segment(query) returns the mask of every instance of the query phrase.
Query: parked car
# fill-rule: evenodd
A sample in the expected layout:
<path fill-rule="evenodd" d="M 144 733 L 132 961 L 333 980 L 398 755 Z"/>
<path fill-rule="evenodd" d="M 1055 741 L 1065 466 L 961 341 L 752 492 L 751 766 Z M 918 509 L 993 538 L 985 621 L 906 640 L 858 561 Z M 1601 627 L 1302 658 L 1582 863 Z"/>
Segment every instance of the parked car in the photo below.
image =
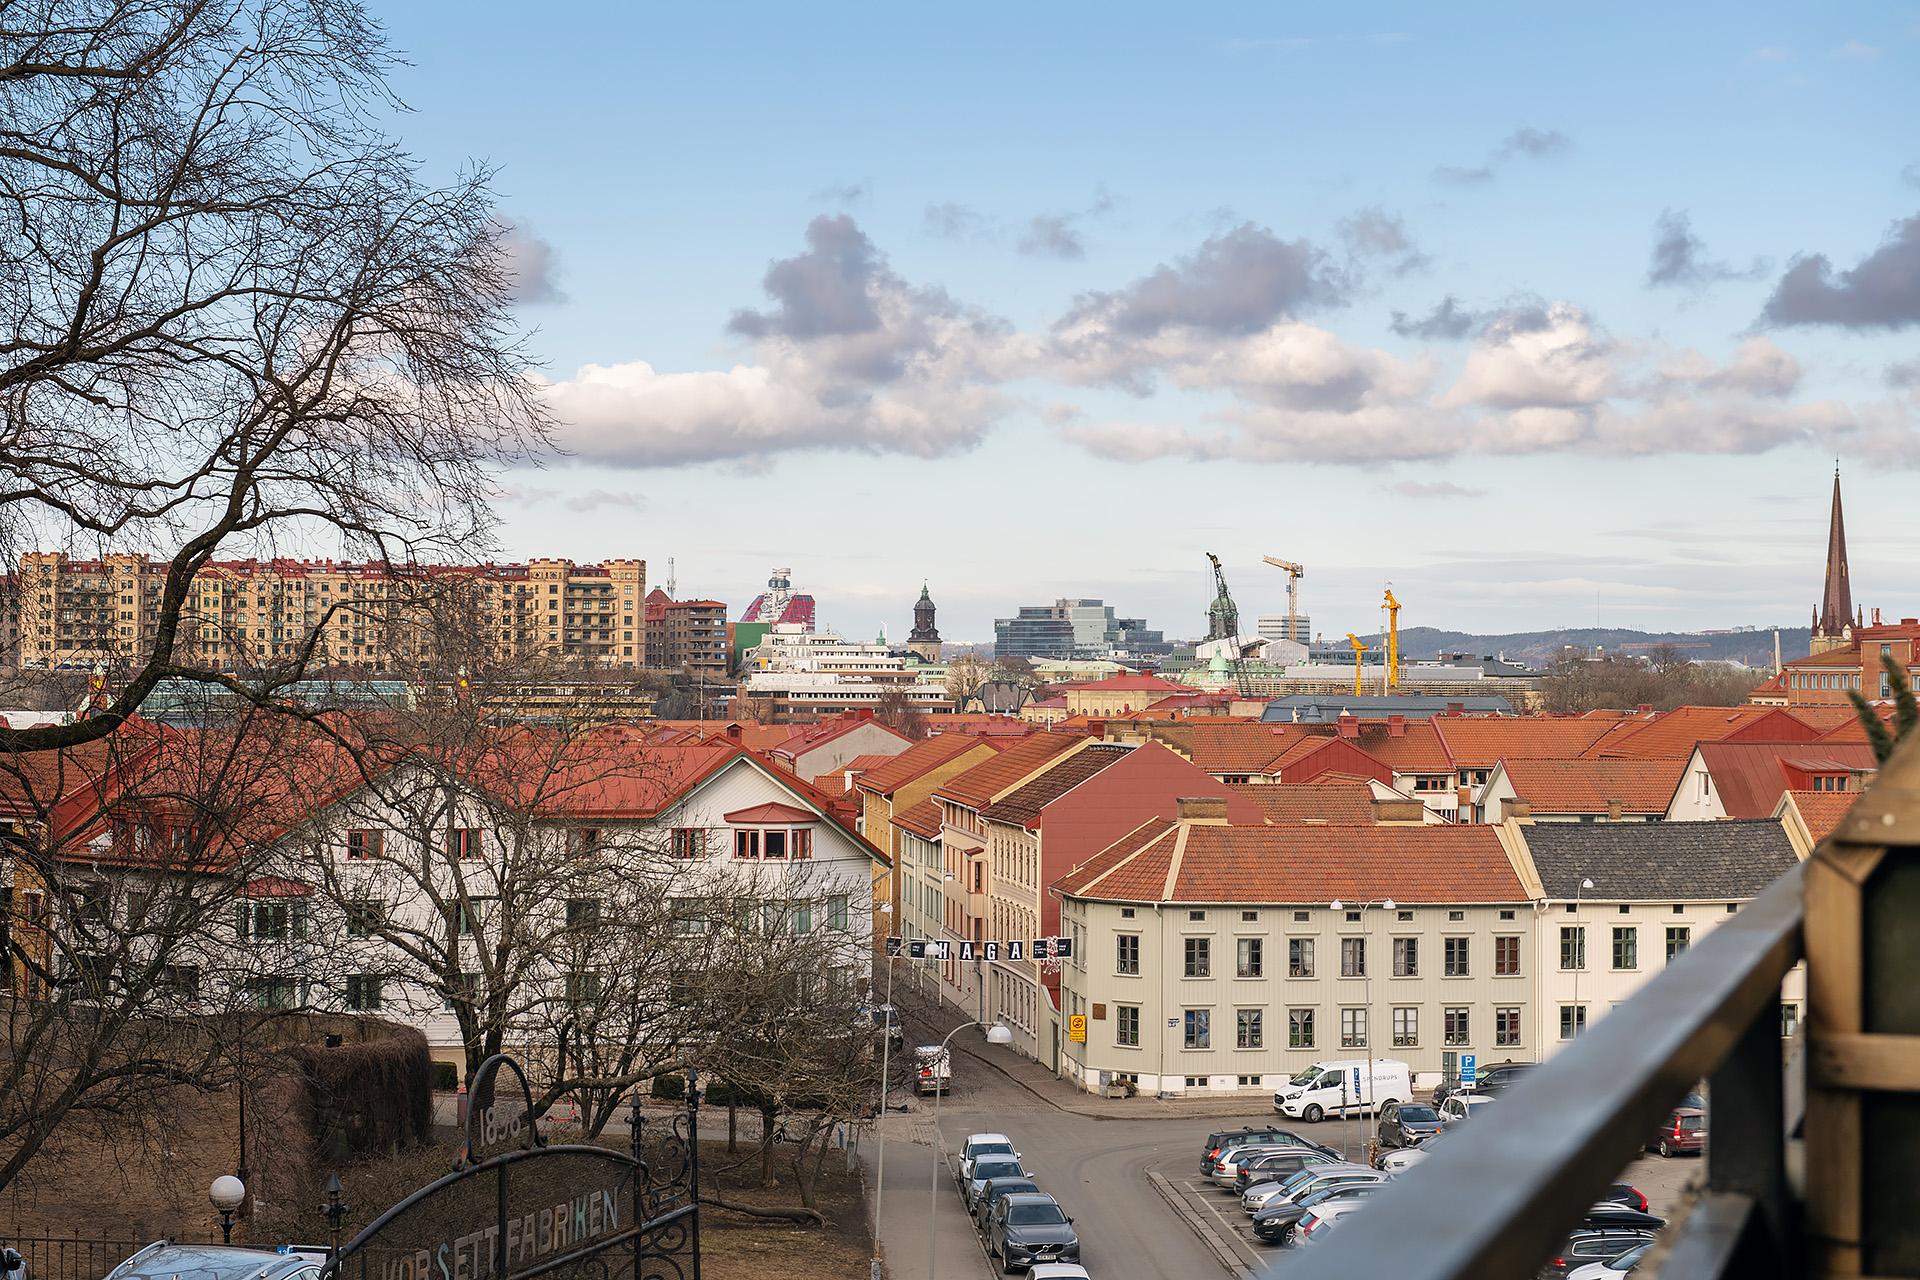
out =
<path fill-rule="evenodd" d="M 1007 1196 L 999 1201 L 989 1219 L 987 1242 L 989 1254 L 999 1260 L 1003 1274 L 1013 1274 L 1037 1263 L 1054 1262 L 1078 1263 L 1080 1256 L 1080 1242 L 1071 1221 L 1051 1195 L 1027 1193 Z"/>
<path fill-rule="evenodd" d="M 1283 1200 L 1255 1217 L 1254 1228 L 1256 1237 L 1266 1242 L 1287 1244 L 1296 1227 L 1310 1214 L 1317 1212 L 1321 1207 L 1349 1200 L 1360 1200 L 1377 1193 L 1384 1186 L 1383 1180 L 1375 1182 L 1342 1182 L 1320 1188 L 1294 1200 Z"/>
<path fill-rule="evenodd" d="M 1474 1093 L 1455 1093 L 1442 1102 L 1437 1112 L 1443 1129 L 1462 1122 L 1479 1113 L 1494 1102 L 1493 1096 Z"/>
<path fill-rule="evenodd" d="M 1395 1174 L 1404 1172 L 1430 1156 L 1434 1141 L 1430 1138 L 1416 1147 L 1388 1149 L 1380 1152 L 1375 1166 L 1384 1173 Z"/>
<path fill-rule="evenodd" d="M 993 1205 L 1006 1195 L 1017 1193 L 1037 1193 L 1041 1190 L 1031 1177 L 1024 1176 L 993 1179 L 985 1183 L 973 1206 L 973 1214 L 980 1229 L 984 1231 Z"/>
<path fill-rule="evenodd" d="M 1237 1164 L 1236 1189 L 1242 1193 L 1260 1184 L 1278 1182 L 1305 1168 L 1346 1162 L 1338 1153 L 1311 1148 L 1296 1148 L 1267 1152 Z"/>
<path fill-rule="evenodd" d="M 1273 1127 L 1248 1127 L 1209 1134 L 1200 1165 L 1200 1173 L 1210 1176 L 1214 1171 L 1214 1167 L 1221 1155 L 1237 1146 L 1257 1142 L 1276 1145 L 1286 1143 L 1314 1145 L 1290 1130 Z"/>
<path fill-rule="evenodd" d="M 1295 1229 L 1299 1241 L 1304 1243 L 1323 1237 L 1340 1219 L 1365 1207 L 1365 1199 L 1331 1200 L 1320 1205 L 1308 1212 Z"/>
<path fill-rule="evenodd" d="M 922 1096 L 943 1092 L 950 1087 L 952 1075 L 951 1054 L 939 1045 L 922 1045 L 915 1048 L 915 1079 L 917 1092 Z"/>
<path fill-rule="evenodd" d="M 1591 1210 L 1581 1225 L 1575 1228 L 1548 1264 L 1544 1274 L 1559 1277 L 1589 1263 L 1611 1259 L 1639 1245 L 1650 1243 L 1658 1230 L 1666 1225 L 1665 1219 L 1643 1212 L 1606 1206 Z"/>
<path fill-rule="evenodd" d="M 1364 1113 L 1394 1101 L 1404 1101 L 1412 1096 L 1410 1069 L 1404 1061 L 1384 1058 L 1322 1061 L 1292 1076 L 1273 1096 L 1274 1108 L 1279 1113 L 1315 1124 L 1329 1114 Z"/>
<path fill-rule="evenodd" d="M 1607 1192 L 1595 1206 L 1596 1210 L 1614 1207 L 1624 1208 L 1644 1213 L 1648 1211 L 1649 1206 L 1646 1196 L 1636 1188 L 1627 1183 L 1615 1183 L 1610 1186 Z"/>
<path fill-rule="evenodd" d="M 1298 1143 L 1264 1143 L 1246 1144 L 1232 1148 L 1222 1153 L 1215 1163 L 1211 1176 L 1216 1183 L 1231 1189 L 1237 1186 L 1239 1172 L 1247 1164 L 1263 1156 L 1308 1149 L 1302 1140 Z"/>
<path fill-rule="evenodd" d="M 198 1280 L 317 1280 L 321 1266 L 304 1255 L 226 1245 L 173 1243 L 160 1240 L 135 1252 L 111 1271 L 107 1280 L 173 1280 L 190 1274 Z"/>
<path fill-rule="evenodd" d="M 1651 1244 L 1640 1244 L 1610 1259 L 1580 1265 L 1568 1273 L 1567 1280 L 1617 1280 L 1620 1276 L 1636 1270 Z"/>
<path fill-rule="evenodd" d="M 1018 1160 L 1003 1156 L 982 1157 L 974 1162 L 968 1179 L 962 1184 L 964 1201 L 970 1213 L 974 1210 L 978 1198 L 987 1183 L 996 1179 L 1023 1178 L 1028 1176 Z"/>
<path fill-rule="evenodd" d="M 1698 1154 L 1704 1151 L 1706 1135 L 1704 1111 L 1694 1107 L 1680 1107 L 1672 1112 L 1651 1145 L 1664 1158 L 1686 1153 Z"/>
<path fill-rule="evenodd" d="M 1030 1280 L 1090 1280 L 1089 1274 L 1082 1266 L 1072 1263 L 1040 1263 L 1031 1266 L 1029 1272 Z"/>
<path fill-rule="evenodd" d="M 1437 1105 L 1456 1092 L 1471 1092 L 1496 1095 L 1519 1081 L 1528 1072 L 1537 1069 L 1538 1063 L 1508 1060 L 1499 1063 L 1482 1065 L 1477 1068 L 1474 1084 L 1469 1087 L 1458 1081 L 1444 1082 L 1435 1090 L 1433 1100 Z"/>
<path fill-rule="evenodd" d="M 1268 1205 L 1276 1202 L 1274 1197 L 1285 1197 L 1313 1185 L 1322 1185 L 1343 1175 L 1363 1175 L 1363 1180 L 1379 1176 L 1372 1170 L 1358 1163 L 1341 1161 L 1308 1166 L 1295 1175 L 1290 1175 L 1279 1181 L 1261 1183 L 1250 1187 L 1242 1195 L 1242 1207 L 1251 1216 Z"/>
<path fill-rule="evenodd" d="M 896 1006 L 885 1003 L 867 1007 L 876 1036 L 884 1035 L 895 1048 L 901 1046 L 904 1041 L 904 1030 L 900 1012 Z"/>
<path fill-rule="evenodd" d="M 1005 1158 L 1020 1159 L 1020 1154 L 1007 1134 L 991 1132 L 970 1134 L 963 1143 L 956 1171 L 957 1181 L 965 1182 L 971 1178 L 972 1165 L 975 1159 L 983 1155 L 999 1156 Z"/>
<path fill-rule="evenodd" d="M 1381 1146 L 1398 1148 L 1411 1147 L 1439 1132 L 1442 1127 L 1439 1114 L 1434 1107 L 1416 1102 L 1396 1102 L 1383 1107 L 1377 1130 Z"/>

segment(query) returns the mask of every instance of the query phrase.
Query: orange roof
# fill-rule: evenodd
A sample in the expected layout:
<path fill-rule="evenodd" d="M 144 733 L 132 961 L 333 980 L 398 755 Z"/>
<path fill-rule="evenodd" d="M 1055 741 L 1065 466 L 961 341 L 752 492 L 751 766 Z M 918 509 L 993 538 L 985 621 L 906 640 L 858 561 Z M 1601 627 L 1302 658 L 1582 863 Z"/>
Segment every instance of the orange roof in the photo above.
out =
<path fill-rule="evenodd" d="M 1547 716 L 1518 717 L 1438 717 L 1435 726 L 1454 761 L 1459 768 L 1489 768 L 1502 759 L 1572 759 L 1579 756 L 1614 727 L 1604 720 Z"/>
<path fill-rule="evenodd" d="M 1824 735 L 1836 729 L 1849 725 L 1858 726 L 1858 717 L 1850 704 L 1827 706 L 1793 706 L 1786 708 L 1788 714 L 1812 727 Z"/>
<path fill-rule="evenodd" d="M 1175 722 L 1155 723 L 1150 734 L 1189 759 L 1197 767 L 1210 774 L 1262 773 L 1293 743 L 1316 736 L 1306 727 L 1204 717 Z"/>
<path fill-rule="evenodd" d="M 1079 897 L 1130 902 L 1251 903 L 1324 903 L 1392 898 L 1403 904 L 1504 903 L 1525 901 L 1526 894 L 1492 826 L 1401 826 L 1292 824 L 1281 826 L 1233 826 L 1161 821 L 1148 824 L 1093 857 L 1058 881 L 1061 892 Z"/>
<path fill-rule="evenodd" d="M 919 801 L 900 813 L 892 815 L 892 824 L 931 840 L 939 838 L 942 824 L 939 806 L 930 798 Z"/>
<path fill-rule="evenodd" d="M 1551 813 L 1599 814 L 1608 812 L 1611 803 L 1618 801 L 1626 814 L 1666 813 L 1687 762 L 1683 760 L 1537 760 L 1519 759 L 1502 761 L 1502 767 L 1519 800 L 1528 803 L 1536 814 Z"/>
<path fill-rule="evenodd" d="M 1307 784 L 1262 784 L 1236 785 L 1235 791 L 1260 807 L 1270 823 L 1324 822 L 1358 824 L 1372 823 L 1373 818 L 1371 785 L 1367 780 L 1326 774 Z"/>
<path fill-rule="evenodd" d="M 1623 725 L 1599 740 L 1584 754 L 1589 758 L 1622 758 L 1643 759 L 1686 758 L 1697 743 L 1717 741 L 1738 731 L 1753 720 L 1776 713 L 1779 708 L 1745 705 L 1733 707 L 1685 706 L 1655 715 L 1652 719 Z"/>
<path fill-rule="evenodd" d="M 1399 773 L 1451 773 L 1455 768 L 1451 754 L 1435 720 L 1412 720 L 1399 722 L 1399 734 L 1394 733 L 1395 726 L 1385 721 L 1361 720 L 1355 744 Z"/>
<path fill-rule="evenodd" d="M 1784 793 L 1784 798 L 1795 807 L 1813 840 L 1817 843 L 1823 840 L 1836 829 L 1862 793 L 1802 790 L 1791 790 Z"/>
<path fill-rule="evenodd" d="M 1044 765 L 1087 740 L 1084 735 L 1065 733 L 1042 733 L 1019 739 L 993 759 L 984 761 L 938 785 L 934 794 L 971 808 L 982 808 L 1000 794 Z"/>
<path fill-rule="evenodd" d="M 1830 740 L 1814 742 L 1762 743 L 1704 742 L 1698 748 L 1727 816 L 1734 818 L 1764 818 L 1772 815 L 1782 793 L 1797 782 L 1805 782 L 1810 774 L 1849 774 L 1874 771 L 1878 765 L 1868 744 Z"/>
<path fill-rule="evenodd" d="M 863 773 L 854 781 L 857 789 L 877 795 L 889 796 L 900 787 L 981 745 L 997 751 L 1002 749 L 1006 739 L 973 736 L 957 733 L 936 735 L 916 743 L 910 748 Z"/>
<path fill-rule="evenodd" d="M 1822 653 L 1785 661 L 1782 665 L 1785 670 L 1812 668 L 1859 668 L 1861 664 L 1861 654 L 1857 648 L 1840 648 L 1826 651 Z"/>
<path fill-rule="evenodd" d="M 912 741 L 898 731 L 875 719 L 870 712 L 863 711 L 847 712 L 835 717 L 810 724 L 789 726 L 787 738 L 768 750 L 784 755 L 793 756 L 818 747 L 856 730 L 871 727 L 888 733 L 906 745 Z"/>

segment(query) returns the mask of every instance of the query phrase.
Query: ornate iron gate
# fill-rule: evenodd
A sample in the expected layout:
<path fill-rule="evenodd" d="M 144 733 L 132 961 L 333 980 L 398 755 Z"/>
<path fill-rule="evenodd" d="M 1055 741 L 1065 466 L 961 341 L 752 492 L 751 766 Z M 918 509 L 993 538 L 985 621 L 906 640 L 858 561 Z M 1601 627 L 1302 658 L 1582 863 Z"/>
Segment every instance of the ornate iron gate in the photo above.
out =
<path fill-rule="evenodd" d="M 635 1096 L 630 1152 L 583 1144 L 549 1145 L 537 1131 L 526 1076 L 514 1059 L 498 1054 L 482 1064 L 470 1087 L 466 1154 L 454 1172 L 414 1192 L 376 1218 L 326 1263 L 321 1280 L 652 1280 L 699 1280 L 697 1081 L 689 1072 L 686 1107 L 657 1139 L 647 1139 Z M 518 1087 L 503 1097 L 497 1085 L 504 1071 Z"/>

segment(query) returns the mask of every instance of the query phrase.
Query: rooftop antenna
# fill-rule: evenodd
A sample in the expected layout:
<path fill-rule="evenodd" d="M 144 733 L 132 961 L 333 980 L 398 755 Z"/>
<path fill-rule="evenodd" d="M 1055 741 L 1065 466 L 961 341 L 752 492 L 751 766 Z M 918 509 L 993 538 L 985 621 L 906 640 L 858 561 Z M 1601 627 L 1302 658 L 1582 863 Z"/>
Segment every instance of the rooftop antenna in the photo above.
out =
<path fill-rule="evenodd" d="M 676 559 L 670 556 L 667 577 L 665 585 L 666 591 L 669 598 L 677 597 Z"/>

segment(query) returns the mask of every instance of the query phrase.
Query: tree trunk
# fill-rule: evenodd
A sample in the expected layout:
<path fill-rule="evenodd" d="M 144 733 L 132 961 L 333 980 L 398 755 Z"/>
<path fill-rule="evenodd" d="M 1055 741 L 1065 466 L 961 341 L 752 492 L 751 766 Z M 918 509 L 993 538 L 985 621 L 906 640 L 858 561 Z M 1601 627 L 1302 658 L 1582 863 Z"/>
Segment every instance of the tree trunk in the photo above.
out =
<path fill-rule="evenodd" d="M 773 1170 L 773 1152 L 776 1134 L 777 1108 L 761 1107 L 761 1116 L 763 1128 L 761 1142 L 761 1187 L 771 1187 L 777 1184 Z"/>
<path fill-rule="evenodd" d="M 759 1206 L 736 1202 L 710 1195 L 702 1199 L 702 1207 L 713 1206 L 753 1217 L 785 1220 L 823 1226 L 826 1222 L 824 1215 L 815 1209 L 807 1207 Z"/>
<path fill-rule="evenodd" d="M 732 1153 L 737 1152 L 737 1130 L 738 1104 L 730 1094 L 727 1111 L 728 1122 L 727 1129 L 727 1152 Z"/>

